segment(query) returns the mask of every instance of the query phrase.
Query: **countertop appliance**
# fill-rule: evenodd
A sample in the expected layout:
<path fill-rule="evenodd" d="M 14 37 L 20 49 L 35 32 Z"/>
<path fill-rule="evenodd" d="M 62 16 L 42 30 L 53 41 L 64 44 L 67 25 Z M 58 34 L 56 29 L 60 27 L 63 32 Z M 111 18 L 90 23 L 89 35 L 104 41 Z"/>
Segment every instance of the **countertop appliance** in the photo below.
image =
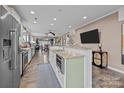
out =
<path fill-rule="evenodd" d="M 57 54 L 56 55 L 56 64 L 58 68 L 58 71 L 59 69 L 61 73 L 64 74 L 64 58 L 60 56 Z"/>

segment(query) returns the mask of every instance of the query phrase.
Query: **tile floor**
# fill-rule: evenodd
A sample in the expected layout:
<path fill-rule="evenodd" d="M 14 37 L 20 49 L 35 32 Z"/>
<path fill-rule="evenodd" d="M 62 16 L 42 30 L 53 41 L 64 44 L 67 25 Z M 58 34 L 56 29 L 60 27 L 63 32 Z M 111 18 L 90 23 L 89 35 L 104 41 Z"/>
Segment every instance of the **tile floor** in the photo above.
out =
<path fill-rule="evenodd" d="M 24 74 L 21 79 L 20 88 L 36 88 L 37 84 L 36 86 L 37 82 L 36 84 L 37 80 L 37 65 L 43 63 L 44 65 L 44 55 L 46 54 L 42 53 L 41 52 L 40 50 L 39 52 L 37 52 L 35 56 L 34 56 L 32 60 L 25 70 Z"/>
<path fill-rule="evenodd" d="M 108 69 L 101 69 L 97 67 L 93 66 L 93 77 L 92 81 L 93 79 L 92 84 L 93 88 L 124 88 L 124 75 Z M 27 67 L 24 73 L 24 75 L 21 80 L 20 88 L 36 88 L 37 86 L 38 79 L 37 78 L 37 64 L 45 63 L 44 62 L 44 58 L 47 58 L 43 56 L 45 55 L 41 53 L 41 51 L 37 53 L 36 54 L 29 65 Z"/>
<path fill-rule="evenodd" d="M 95 66 L 93 66 L 93 70 L 92 73 L 93 71 L 92 76 L 93 74 L 92 82 L 92 86 L 95 88 L 124 88 L 124 74 L 121 74 L 117 72 L 113 71 L 109 69 L 102 69 Z"/>

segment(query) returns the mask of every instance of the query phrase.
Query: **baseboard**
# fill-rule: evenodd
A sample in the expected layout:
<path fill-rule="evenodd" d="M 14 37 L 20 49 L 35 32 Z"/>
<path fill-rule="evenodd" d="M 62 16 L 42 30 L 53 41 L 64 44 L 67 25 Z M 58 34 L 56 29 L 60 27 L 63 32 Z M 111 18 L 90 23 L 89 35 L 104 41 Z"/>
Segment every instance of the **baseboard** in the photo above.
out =
<path fill-rule="evenodd" d="M 118 72 L 122 74 L 124 74 L 124 71 L 114 68 L 110 66 L 108 66 L 108 68 L 114 71 Z"/>

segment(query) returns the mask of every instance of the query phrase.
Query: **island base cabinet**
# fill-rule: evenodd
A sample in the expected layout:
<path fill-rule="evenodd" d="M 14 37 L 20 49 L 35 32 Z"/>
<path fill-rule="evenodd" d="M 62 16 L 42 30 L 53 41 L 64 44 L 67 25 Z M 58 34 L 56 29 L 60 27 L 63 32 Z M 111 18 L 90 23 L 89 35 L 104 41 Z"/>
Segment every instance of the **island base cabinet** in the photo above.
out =
<path fill-rule="evenodd" d="M 67 59 L 66 62 L 66 66 L 65 64 L 66 68 L 65 71 L 66 69 L 65 74 L 66 72 L 65 79 L 65 86 L 63 87 L 70 88 L 83 88 L 84 86 L 84 58 L 82 57 L 76 57 L 78 58 Z"/>
<path fill-rule="evenodd" d="M 57 69 L 56 64 L 56 54 L 54 52 L 50 51 L 49 54 L 49 61 L 54 71 Z"/>
<path fill-rule="evenodd" d="M 49 61 L 53 69 L 53 71 L 54 71 L 57 78 L 59 82 L 61 87 L 64 88 L 84 88 L 86 84 L 85 84 L 86 82 L 85 81 L 86 75 L 84 77 L 84 73 L 85 75 L 86 73 L 85 66 L 86 65 L 85 62 L 85 57 L 83 56 L 79 56 L 67 58 L 65 58 L 62 56 L 64 59 L 62 62 L 63 62 L 63 65 L 62 65 L 64 69 L 64 71 L 63 69 L 64 73 L 62 73 L 60 68 L 57 67 L 56 60 L 56 55 L 59 55 L 59 52 L 58 54 L 52 51 L 50 51 L 49 54 Z"/>

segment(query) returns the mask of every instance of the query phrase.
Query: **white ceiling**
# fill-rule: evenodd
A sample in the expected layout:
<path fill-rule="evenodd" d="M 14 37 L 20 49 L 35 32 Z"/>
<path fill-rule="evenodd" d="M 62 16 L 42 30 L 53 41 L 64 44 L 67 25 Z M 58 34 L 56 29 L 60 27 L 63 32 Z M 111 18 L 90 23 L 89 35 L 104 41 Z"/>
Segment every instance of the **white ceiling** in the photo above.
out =
<path fill-rule="evenodd" d="M 77 26 L 82 25 L 90 21 L 100 17 L 106 15 L 106 14 L 116 10 L 124 6 L 118 5 L 85 5 L 17 5 L 13 6 L 10 7 L 12 7 L 16 10 L 19 15 L 21 16 L 23 24 L 26 26 L 29 31 L 37 33 L 46 33 L 50 31 L 48 30 L 53 30 L 52 32 L 60 33 L 63 34 L 76 27 Z M 33 22 L 35 17 L 39 18 L 38 19 L 37 22 L 38 20 L 37 24 L 34 24 Z M 31 9 L 32 10 L 35 11 L 35 14 L 33 15 L 30 14 Z M 83 16 L 87 16 L 87 20 L 86 18 L 84 21 Z M 55 16 L 57 19 L 55 22 L 53 19 Z M 54 26 L 50 26 L 51 23 L 55 24 Z M 72 27 L 71 29 L 67 26 L 72 25 Z M 61 9 L 63 11 L 58 11 Z"/>

